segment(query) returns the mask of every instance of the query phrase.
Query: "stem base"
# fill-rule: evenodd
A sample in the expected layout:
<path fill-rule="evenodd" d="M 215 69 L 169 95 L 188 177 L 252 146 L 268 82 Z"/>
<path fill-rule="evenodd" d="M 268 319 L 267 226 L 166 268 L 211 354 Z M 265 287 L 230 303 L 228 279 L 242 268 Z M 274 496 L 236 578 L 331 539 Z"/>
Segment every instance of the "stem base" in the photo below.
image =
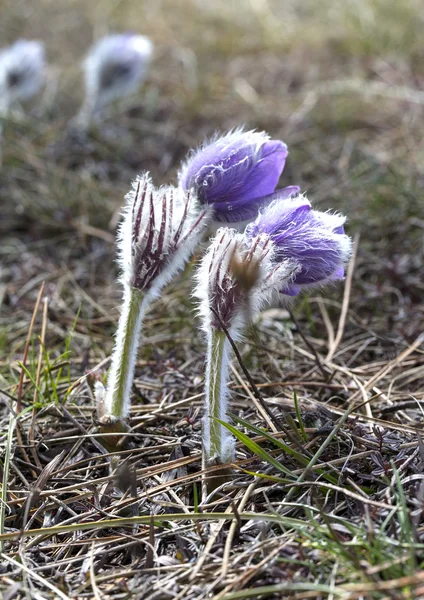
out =
<path fill-rule="evenodd" d="M 125 449 L 127 437 L 119 434 L 127 433 L 130 429 L 127 423 L 123 420 L 114 418 L 109 416 L 104 416 L 100 422 L 99 431 L 102 435 L 99 440 L 100 442 L 108 452 L 118 452 Z M 115 435 L 109 435 L 111 434 L 117 434 Z"/>
<path fill-rule="evenodd" d="M 202 482 L 203 494 L 203 499 L 205 500 L 207 496 L 213 492 L 222 485 L 232 480 L 233 470 L 228 463 L 221 463 L 218 458 L 208 460 L 205 456 L 202 465 L 203 470 L 210 470 L 210 473 L 204 473 Z"/>

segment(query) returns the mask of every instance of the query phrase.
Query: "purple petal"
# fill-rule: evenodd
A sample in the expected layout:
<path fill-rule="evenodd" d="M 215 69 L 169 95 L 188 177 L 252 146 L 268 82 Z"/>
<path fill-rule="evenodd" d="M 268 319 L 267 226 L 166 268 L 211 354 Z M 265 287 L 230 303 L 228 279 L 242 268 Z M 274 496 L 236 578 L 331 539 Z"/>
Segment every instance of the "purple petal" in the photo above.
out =
<path fill-rule="evenodd" d="M 280 196 L 279 192 L 283 192 L 285 190 L 279 190 L 274 194 L 278 197 L 266 206 L 265 210 L 258 217 L 254 223 L 248 227 L 248 235 L 253 237 L 261 233 L 266 233 L 273 236 L 279 235 L 286 230 L 295 222 L 296 214 L 311 210 L 311 206 L 308 200 L 302 196 L 292 198 L 290 195 L 284 198 L 284 193 Z"/>
<path fill-rule="evenodd" d="M 254 218 L 263 202 L 262 198 L 273 193 L 283 170 L 288 152 L 286 144 L 277 140 L 268 140 L 264 133 L 250 132 L 236 132 L 218 139 L 196 153 L 187 163 L 180 174 L 180 184 L 185 190 L 193 188 L 200 202 L 214 206 L 217 221 L 232 222 Z"/>
<path fill-rule="evenodd" d="M 298 195 L 300 191 L 300 186 L 287 186 L 278 190 L 277 190 L 272 194 L 266 197 L 266 199 L 268 204 L 275 200 L 283 200 L 294 197 Z"/>
<path fill-rule="evenodd" d="M 301 286 L 291 285 L 279 292 L 287 296 L 294 297 L 300 294 L 302 290 Z"/>
<path fill-rule="evenodd" d="M 262 147 L 260 153 L 261 157 L 254 168 L 248 173 L 243 186 L 242 194 L 245 199 L 251 199 L 271 194 L 275 189 L 285 165 L 286 158 L 288 154 L 287 145 L 280 141 L 268 141 Z"/>
<path fill-rule="evenodd" d="M 328 280 L 342 278 L 344 274 L 343 265 L 349 255 L 350 247 L 350 240 L 343 232 L 344 217 L 312 210 L 309 201 L 301 196 L 281 202 L 274 202 L 261 214 L 247 231 L 248 236 L 257 235 L 262 232 L 271 235 L 275 246 L 277 260 L 293 259 L 301 266 L 293 281 L 294 287 L 305 285 L 311 285 L 324 282 Z M 293 296 L 294 289 L 291 285 L 288 290 L 282 292 Z"/>
<path fill-rule="evenodd" d="M 343 280 L 345 275 L 345 270 L 343 265 L 340 265 L 336 270 L 330 277 L 331 280 Z"/>
<path fill-rule="evenodd" d="M 225 202 L 220 202 L 215 205 L 215 220 L 219 222 L 226 222 L 228 223 L 254 219 L 257 215 L 260 209 L 269 204 L 275 200 L 284 200 L 296 196 L 301 189 L 297 186 L 288 186 L 270 194 L 260 197 L 247 200 L 243 198 L 235 201 Z"/>
<path fill-rule="evenodd" d="M 333 233 L 338 234 L 344 235 L 345 233 L 344 227 L 343 225 L 339 225 L 333 229 Z"/>

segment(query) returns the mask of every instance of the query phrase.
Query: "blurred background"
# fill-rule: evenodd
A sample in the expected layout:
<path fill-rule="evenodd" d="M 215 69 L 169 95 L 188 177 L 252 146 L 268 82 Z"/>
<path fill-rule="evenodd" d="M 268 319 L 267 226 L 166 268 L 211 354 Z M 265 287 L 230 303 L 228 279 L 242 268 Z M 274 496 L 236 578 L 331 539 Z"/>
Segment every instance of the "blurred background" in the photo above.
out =
<path fill-rule="evenodd" d="M 422 280 L 424 211 L 423 190 L 424 16 L 422 0 L 320 0 L 215 0 L 209 3 L 202 0 L 2 0 L 0 16 L 0 40 L 3 47 L 20 38 L 44 40 L 51 86 L 24 107 L 25 118 L 11 116 L 3 125 L 3 163 L 0 173 L 2 289 L 2 336 L 4 351 L 15 357 L 21 350 L 40 283 L 45 279 L 48 293 L 51 343 L 60 345 L 81 307 L 75 337 L 80 354 L 93 350 L 100 358 L 110 351 L 120 294 L 116 281 L 114 237 L 119 211 L 132 179 L 141 171 L 150 170 L 156 184 L 174 183 L 180 160 L 207 137 L 240 125 L 264 130 L 287 143 L 290 153 L 280 185 L 299 184 L 319 209 L 333 208 L 347 213 L 351 235 L 361 235 L 352 292 L 353 313 L 347 328 L 371 328 L 377 337 L 376 355 L 397 352 L 400 344 L 413 340 L 422 325 L 424 284 Z M 147 80 L 138 93 L 109 108 L 103 122 L 82 139 L 69 134 L 69 123 L 80 108 L 84 95 L 81 62 L 92 43 L 108 33 L 132 31 L 152 38 L 154 54 Z M 167 303 L 177 316 L 190 321 L 187 296 L 171 286 Z M 308 327 L 318 334 L 322 326 L 317 304 L 303 298 L 298 306 L 308 306 Z M 340 305 L 341 285 L 330 291 L 329 311 Z M 157 324 L 164 340 L 173 323 L 159 320 Z"/>

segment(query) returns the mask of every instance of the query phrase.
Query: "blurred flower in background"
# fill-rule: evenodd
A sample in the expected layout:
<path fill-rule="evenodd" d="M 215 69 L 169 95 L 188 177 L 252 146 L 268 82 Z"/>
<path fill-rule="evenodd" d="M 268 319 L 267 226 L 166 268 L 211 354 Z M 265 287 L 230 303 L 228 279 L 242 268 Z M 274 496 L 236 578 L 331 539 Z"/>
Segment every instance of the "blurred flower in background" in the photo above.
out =
<path fill-rule="evenodd" d="M 130 33 L 107 36 L 95 43 L 90 49 L 83 63 L 85 79 L 85 100 L 77 119 L 77 124 L 83 129 L 87 127 L 93 119 L 99 119 L 103 108 L 112 102 L 136 92 L 145 79 L 147 74 L 153 51 L 153 44 L 147 37 Z"/>
<path fill-rule="evenodd" d="M 16 102 L 28 100 L 38 93 L 43 86 L 46 74 L 46 67 L 44 45 L 40 41 L 19 40 L 10 46 L 0 51 L 0 107 L 3 113 L 7 112 L 10 106 Z"/>

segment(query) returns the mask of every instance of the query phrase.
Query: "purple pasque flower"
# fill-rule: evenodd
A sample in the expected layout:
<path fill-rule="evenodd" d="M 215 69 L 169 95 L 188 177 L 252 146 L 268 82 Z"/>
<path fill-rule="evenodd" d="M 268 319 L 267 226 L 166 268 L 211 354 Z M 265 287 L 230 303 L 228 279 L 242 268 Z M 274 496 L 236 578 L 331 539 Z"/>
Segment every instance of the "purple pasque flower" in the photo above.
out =
<path fill-rule="evenodd" d="M 344 275 L 344 266 L 351 255 L 351 239 L 344 233 L 344 225 L 346 218 L 342 215 L 312 210 L 311 205 L 305 196 L 299 195 L 284 202 L 274 201 L 263 210 L 252 224 L 247 227 L 246 234 L 251 238 L 264 233 L 270 236 L 274 244 L 276 260 L 293 260 L 300 265 L 299 271 L 295 274 L 291 283 L 280 290 L 283 293 L 290 296 L 298 295 L 303 288 L 323 284 L 333 280 L 342 279 Z"/>
<path fill-rule="evenodd" d="M 202 234 L 207 222 L 207 208 L 199 212 L 196 201 L 191 192 L 172 187 L 154 188 L 148 173 L 136 178 L 132 189 L 127 196 L 127 206 L 119 237 L 120 259 L 124 284 L 139 290 L 152 297 L 156 296 L 164 285 L 182 268 L 193 252 Z"/>
<path fill-rule="evenodd" d="M 218 222 L 237 222 L 249 220 L 255 217 L 260 207 L 273 199 L 273 195 L 284 167 L 288 152 L 286 144 L 277 140 L 271 140 L 265 132 L 247 131 L 238 129 L 220 137 L 216 137 L 193 153 L 183 165 L 179 175 L 179 185 L 186 190 L 192 189 L 201 204 L 213 206 L 214 220 Z M 279 198 L 286 198 L 298 193 L 299 187 L 291 186 L 277 192 Z"/>

